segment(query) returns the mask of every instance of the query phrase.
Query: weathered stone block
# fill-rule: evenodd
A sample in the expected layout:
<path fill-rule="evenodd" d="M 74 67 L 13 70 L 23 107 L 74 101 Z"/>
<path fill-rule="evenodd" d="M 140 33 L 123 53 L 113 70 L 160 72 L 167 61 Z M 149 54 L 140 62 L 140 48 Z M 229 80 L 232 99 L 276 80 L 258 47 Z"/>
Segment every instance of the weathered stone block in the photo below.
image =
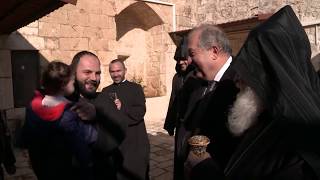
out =
<path fill-rule="evenodd" d="M 46 49 L 47 50 L 43 50 L 39 51 L 40 55 L 40 67 L 43 61 L 44 63 L 45 61 L 48 62 L 52 60 L 53 59 L 52 56 L 52 50 Z M 44 65 L 46 65 L 45 63 Z"/>
<path fill-rule="evenodd" d="M 12 108 L 14 107 L 13 92 L 12 79 L 10 78 L 0 78 L 0 109 L 7 109 Z"/>
<path fill-rule="evenodd" d="M 31 27 L 38 28 L 39 26 L 39 21 L 37 20 L 33 22 L 32 22 L 26 26 Z"/>
<path fill-rule="evenodd" d="M 65 50 L 52 50 L 52 59 L 50 59 L 50 61 L 54 60 L 58 60 L 62 61 L 67 64 L 70 64 L 74 55 L 79 51 Z"/>
<path fill-rule="evenodd" d="M 0 78 L 8 78 L 12 77 L 11 64 L 11 54 L 10 50 L 0 50 Z"/>
<path fill-rule="evenodd" d="M 108 28 L 109 26 L 109 16 L 100 14 L 89 14 L 88 18 L 90 26 L 93 27 Z"/>
<path fill-rule="evenodd" d="M 84 31 L 85 28 L 83 26 L 75 25 L 61 25 L 60 30 L 60 32 L 61 36 L 59 37 L 69 37 L 67 38 L 74 37 L 83 37 Z"/>
<path fill-rule="evenodd" d="M 18 32 L 19 32 L 24 35 L 38 35 L 39 30 L 38 27 L 30 27 L 26 26 L 24 27 L 19 29 Z"/>
<path fill-rule="evenodd" d="M 68 15 L 67 13 L 68 11 L 61 9 L 57 10 L 56 10 L 45 16 L 40 19 L 39 21 L 50 23 L 63 24 L 67 24 L 68 20 Z"/>
<path fill-rule="evenodd" d="M 44 38 L 39 36 L 26 36 L 28 35 L 24 36 L 26 39 L 29 44 L 30 42 L 30 46 L 31 44 L 34 48 L 39 50 L 44 49 L 45 45 L 44 44 Z"/>
<path fill-rule="evenodd" d="M 82 27 L 84 28 L 83 33 L 83 37 L 94 38 L 98 39 L 100 38 L 104 38 L 103 33 L 101 28 L 95 27 Z"/>
<path fill-rule="evenodd" d="M 97 51 L 97 54 L 96 54 L 99 58 L 102 65 L 104 65 L 108 67 L 109 64 L 111 60 L 115 59 L 117 58 L 117 54 L 113 51 Z M 107 70 L 106 72 L 108 72 Z"/>
<path fill-rule="evenodd" d="M 48 49 L 58 49 L 59 47 L 59 39 L 57 38 L 45 38 L 45 48 Z"/>
<path fill-rule="evenodd" d="M 116 9 L 117 9 L 114 2 L 110 1 L 100 0 L 100 6 L 102 9 L 102 14 L 108 15 L 110 16 L 114 16 L 116 13 Z"/>
<path fill-rule="evenodd" d="M 104 50 L 105 51 L 109 50 L 108 45 L 109 47 L 108 43 L 109 45 L 109 40 L 107 39 L 100 39 L 90 38 L 89 45 L 89 49 L 95 50 L 96 51 L 100 51 Z"/>
<path fill-rule="evenodd" d="M 50 37 L 60 37 L 61 33 L 60 35 L 61 30 L 60 32 L 61 25 L 59 24 L 53 23 L 41 22 L 40 20 L 39 25 L 39 36 Z"/>
<path fill-rule="evenodd" d="M 106 29 L 101 29 L 103 38 L 108 39 L 114 40 L 116 39 L 117 31 L 116 33 L 116 28 L 110 28 L 110 29 L 108 28 Z"/>
<path fill-rule="evenodd" d="M 61 50 L 83 50 L 88 49 L 89 46 L 87 45 L 89 44 L 88 41 L 89 41 L 88 38 L 59 38 L 59 46 Z"/>
<path fill-rule="evenodd" d="M 73 11 L 69 11 L 67 12 L 68 16 L 68 19 L 67 24 L 72 25 L 89 26 L 90 26 L 89 21 L 88 13 L 84 12 L 86 11 L 75 10 L 71 10 Z"/>

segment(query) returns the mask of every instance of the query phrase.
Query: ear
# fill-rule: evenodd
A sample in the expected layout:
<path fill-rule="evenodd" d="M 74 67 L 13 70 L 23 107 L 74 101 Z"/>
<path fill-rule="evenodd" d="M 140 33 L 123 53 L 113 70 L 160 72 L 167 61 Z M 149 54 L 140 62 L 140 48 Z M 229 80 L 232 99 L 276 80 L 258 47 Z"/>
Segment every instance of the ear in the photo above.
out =
<path fill-rule="evenodd" d="M 220 51 L 220 50 L 221 49 L 216 46 L 212 46 L 210 49 L 210 51 L 211 55 L 214 60 L 217 59 L 218 56 Z"/>

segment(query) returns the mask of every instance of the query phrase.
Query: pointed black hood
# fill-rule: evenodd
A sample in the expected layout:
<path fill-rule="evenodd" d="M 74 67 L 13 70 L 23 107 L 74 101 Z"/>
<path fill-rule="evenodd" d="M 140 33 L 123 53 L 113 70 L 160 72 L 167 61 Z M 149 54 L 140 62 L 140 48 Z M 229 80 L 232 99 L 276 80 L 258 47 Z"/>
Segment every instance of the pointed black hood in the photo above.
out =
<path fill-rule="evenodd" d="M 267 108 L 272 110 L 274 115 L 281 114 L 290 121 L 298 121 L 294 123 L 313 124 L 320 125 L 320 89 L 319 78 L 311 63 L 311 55 L 310 44 L 306 34 L 301 24 L 290 6 L 285 6 L 264 23 L 251 31 L 244 45 L 234 60 L 235 69 L 242 79 L 246 81 L 256 92 L 262 99 Z"/>

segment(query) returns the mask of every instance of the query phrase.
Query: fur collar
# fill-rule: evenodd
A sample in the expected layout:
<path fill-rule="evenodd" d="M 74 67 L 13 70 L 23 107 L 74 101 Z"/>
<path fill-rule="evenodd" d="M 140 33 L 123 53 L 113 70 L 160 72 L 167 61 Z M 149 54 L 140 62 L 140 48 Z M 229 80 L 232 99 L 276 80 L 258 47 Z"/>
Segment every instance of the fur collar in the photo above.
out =
<path fill-rule="evenodd" d="M 237 96 L 232 108 L 231 107 L 230 112 L 228 116 L 228 126 L 231 133 L 236 136 L 240 136 L 248 129 L 255 124 L 261 111 L 261 101 L 256 94 L 250 87 L 246 86 L 247 87 L 241 88 L 241 89 Z"/>

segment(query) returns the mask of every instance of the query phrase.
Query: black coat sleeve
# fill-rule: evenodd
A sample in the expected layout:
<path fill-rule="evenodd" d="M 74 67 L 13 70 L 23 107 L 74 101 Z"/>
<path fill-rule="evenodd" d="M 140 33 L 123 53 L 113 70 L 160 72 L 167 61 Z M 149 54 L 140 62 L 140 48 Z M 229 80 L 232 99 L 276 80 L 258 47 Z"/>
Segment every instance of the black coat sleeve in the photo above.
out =
<path fill-rule="evenodd" d="M 178 86 L 178 78 L 177 74 L 173 77 L 172 84 L 172 89 L 169 103 L 166 117 L 165 119 L 164 128 L 169 134 L 170 135 L 174 135 L 174 130 L 176 126 L 176 122 L 178 117 L 178 110 L 177 96 L 178 90 L 179 90 L 177 86 Z"/>
<path fill-rule="evenodd" d="M 132 84 L 131 92 L 134 97 L 132 97 L 132 102 L 131 100 L 130 104 L 124 104 L 127 102 L 123 102 L 123 111 L 126 113 L 130 120 L 128 121 L 128 125 L 130 126 L 138 124 L 143 121 L 144 121 L 144 116 L 146 112 L 146 108 L 145 101 L 146 103 L 145 96 L 143 90 L 141 86 L 137 84 L 133 85 Z"/>

